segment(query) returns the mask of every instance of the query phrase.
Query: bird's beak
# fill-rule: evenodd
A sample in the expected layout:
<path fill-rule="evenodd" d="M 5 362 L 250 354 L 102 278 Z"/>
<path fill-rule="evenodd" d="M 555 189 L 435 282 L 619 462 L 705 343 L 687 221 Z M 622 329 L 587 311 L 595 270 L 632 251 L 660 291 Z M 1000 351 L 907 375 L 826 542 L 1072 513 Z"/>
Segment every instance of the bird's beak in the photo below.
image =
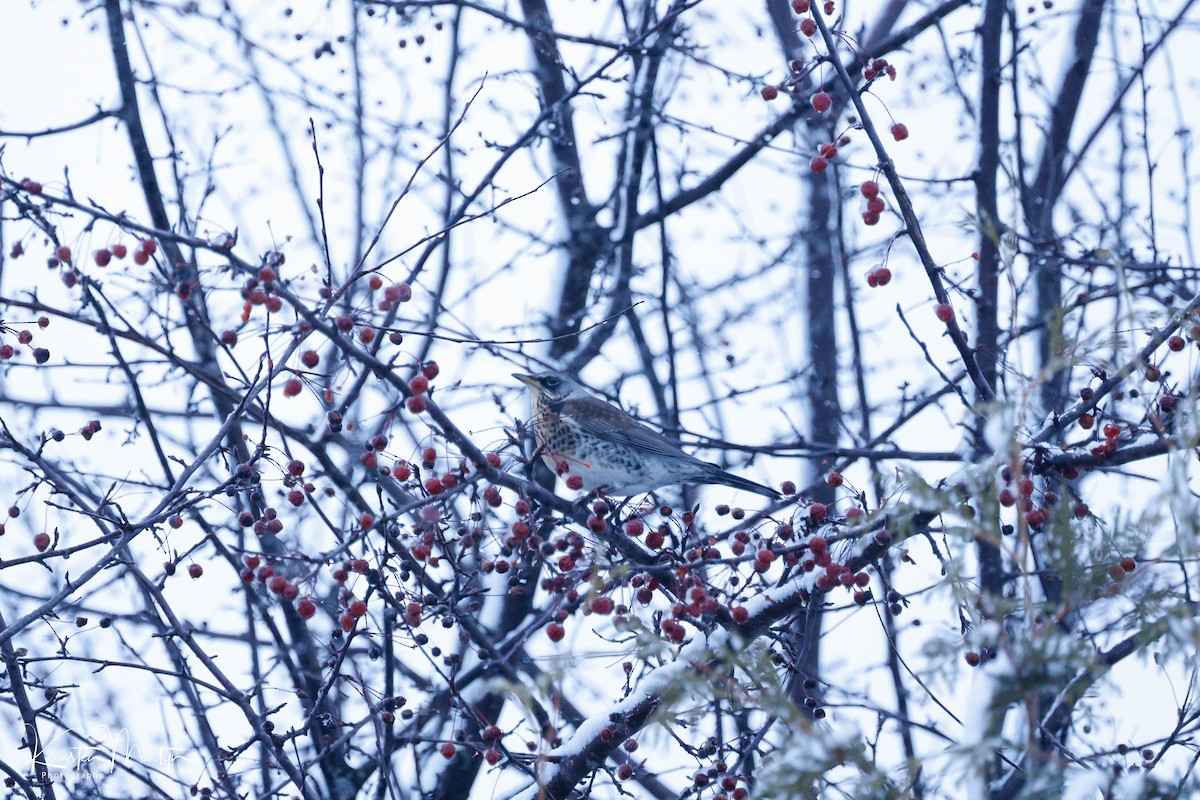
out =
<path fill-rule="evenodd" d="M 512 373 L 512 376 L 524 384 L 530 387 L 535 387 L 538 383 L 535 377 L 531 375 L 523 373 Z"/>

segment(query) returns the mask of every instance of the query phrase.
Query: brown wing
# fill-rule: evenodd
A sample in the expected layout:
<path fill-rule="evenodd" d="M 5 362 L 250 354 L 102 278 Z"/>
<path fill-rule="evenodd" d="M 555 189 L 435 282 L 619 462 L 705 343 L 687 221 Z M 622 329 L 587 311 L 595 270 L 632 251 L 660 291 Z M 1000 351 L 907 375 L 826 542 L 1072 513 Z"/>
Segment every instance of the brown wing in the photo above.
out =
<path fill-rule="evenodd" d="M 643 452 L 690 462 L 704 463 L 683 451 L 660 433 L 640 423 L 620 409 L 598 398 L 584 397 L 569 399 L 563 402 L 559 411 L 560 415 L 569 417 L 586 433 L 619 446 L 634 448 Z"/>

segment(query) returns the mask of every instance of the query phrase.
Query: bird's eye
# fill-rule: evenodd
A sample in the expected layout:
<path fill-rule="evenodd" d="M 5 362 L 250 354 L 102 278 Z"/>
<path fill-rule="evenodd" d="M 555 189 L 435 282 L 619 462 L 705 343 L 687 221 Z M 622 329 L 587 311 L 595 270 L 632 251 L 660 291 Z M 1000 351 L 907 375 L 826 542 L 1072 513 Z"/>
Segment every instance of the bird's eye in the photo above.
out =
<path fill-rule="evenodd" d="M 549 376 L 544 381 L 544 385 L 549 388 L 553 389 L 559 387 L 562 383 L 561 379 L 555 376 Z"/>

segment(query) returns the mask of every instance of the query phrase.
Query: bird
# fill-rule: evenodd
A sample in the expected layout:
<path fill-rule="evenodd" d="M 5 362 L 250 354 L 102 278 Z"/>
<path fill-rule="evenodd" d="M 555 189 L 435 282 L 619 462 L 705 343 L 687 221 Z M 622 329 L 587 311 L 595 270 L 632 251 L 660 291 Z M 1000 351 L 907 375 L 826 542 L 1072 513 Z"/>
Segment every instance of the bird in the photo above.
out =
<path fill-rule="evenodd" d="M 782 496 L 771 488 L 729 473 L 716 464 L 704 461 L 686 453 L 663 435 L 639 422 L 623 410 L 591 394 L 565 373 L 551 371 L 538 374 L 512 373 L 514 377 L 525 385 L 530 393 L 533 430 L 542 459 L 557 474 L 579 475 L 586 490 L 626 497 L 646 493 L 665 486 L 687 483 L 719 484 L 776 499 Z"/>

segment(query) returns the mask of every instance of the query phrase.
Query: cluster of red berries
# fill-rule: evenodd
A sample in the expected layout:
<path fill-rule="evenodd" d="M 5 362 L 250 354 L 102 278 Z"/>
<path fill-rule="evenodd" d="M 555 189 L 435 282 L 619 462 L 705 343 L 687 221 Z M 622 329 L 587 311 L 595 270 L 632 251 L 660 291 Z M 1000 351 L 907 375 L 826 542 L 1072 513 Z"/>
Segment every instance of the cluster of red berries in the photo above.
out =
<path fill-rule="evenodd" d="M 377 306 L 378 310 L 389 313 L 396 305 L 410 301 L 413 295 L 410 284 L 405 283 L 396 283 L 388 286 L 384 291 L 384 296 Z M 368 279 L 368 286 L 373 292 L 383 288 L 383 280 L 379 275 L 375 274 Z"/>
<path fill-rule="evenodd" d="M 1136 560 L 1132 557 L 1125 557 L 1119 563 L 1112 565 L 1109 569 L 1109 575 L 1113 580 L 1118 582 L 1123 580 L 1126 574 L 1132 573 L 1136 568 Z"/>
<path fill-rule="evenodd" d="M 872 58 L 862 67 L 862 75 L 864 79 L 869 82 L 880 76 L 886 74 L 889 79 L 893 81 L 896 80 L 897 74 L 895 66 L 891 64 L 885 58 Z"/>
<path fill-rule="evenodd" d="M 810 167 L 813 172 L 820 173 L 824 171 L 828 166 L 830 161 L 834 160 L 838 154 L 838 146 L 844 147 L 851 142 L 849 135 L 843 135 L 836 142 L 830 142 L 822 143 L 818 148 L 818 155 L 812 158 L 810 162 Z"/>
<path fill-rule="evenodd" d="M 410 412 L 416 414 L 422 413 L 429 407 L 425 396 L 430 387 L 430 381 L 438 376 L 440 369 L 436 362 L 430 361 L 423 365 L 420 372 L 409 380 L 408 386 L 413 395 L 406 400 L 406 406 Z"/>
<path fill-rule="evenodd" d="M 1040 529 L 1049 519 L 1049 507 L 1058 502 L 1058 495 L 1053 492 L 1045 492 L 1042 497 L 1044 505 L 1036 508 L 1032 498 L 1036 487 L 1033 480 L 1027 475 L 1020 475 L 1011 467 L 1005 466 L 1001 472 L 1001 477 L 1005 484 L 998 494 L 998 500 L 1001 506 L 1006 507 L 1016 506 L 1020 512 L 1024 514 L 1027 523 L 1031 528 Z"/>
<path fill-rule="evenodd" d="M 45 348 L 34 348 L 33 353 L 36 364 L 45 364 L 50 358 L 50 351 Z M 15 357 L 17 352 L 15 347 L 7 343 L 0 346 L 0 360 L 9 360 Z M 17 332 L 17 342 L 22 345 L 29 345 L 33 339 L 33 332 L 28 329 L 23 329 Z M 42 315 L 37 322 L 38 326 L 43 329 L 47 328 L 50 322 L 48 317 Z"/>
<path fill-rule="evenodd" d="M 879 196 L 880 188 L 877 182 L 873 180 L 863 181 L 859 188 L 860 193 L 867 203 L 862 216 L 864 223 L 869 226 L 876 225 L 885 206 L 883 199 Z M 886 285 L 885 283 L 879 285 Z"/>

